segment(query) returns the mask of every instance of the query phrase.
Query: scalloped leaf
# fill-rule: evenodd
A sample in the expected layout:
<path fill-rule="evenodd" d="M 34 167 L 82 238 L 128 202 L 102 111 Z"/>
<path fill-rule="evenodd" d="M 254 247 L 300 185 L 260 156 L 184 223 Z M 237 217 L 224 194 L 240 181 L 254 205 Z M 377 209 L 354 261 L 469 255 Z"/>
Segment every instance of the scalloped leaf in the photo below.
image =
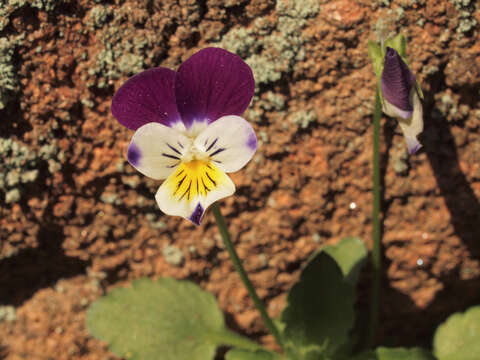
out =
<path fill-rule="evenodd" d="M 334 259 L 341 269 L 345 280 L 353 286 L 356 285 L 360 271 L 365 262 L 368 252 L 362 240 L 355 237 L 348 237 L 342 239 L 336 246 L 326 246 L 323 250 Z"/>
<path fill-rule="evenodd" d="M 282 321 L 285 325 L 284 336 L 288 354 L 294 354 L 297 358 L 305 359 L 307 354 L 313 354 L 318 351 L 328 356 L 333 354 L 348 341 L 348 333 L 353 326 L 354 316 L 354 288 L 344 279 L 342 271 L 333 258 L 327 253 L 322 251 L 315 255 L 309 262 L 303 271 L 299 282 L 293 286 L 287 298 L 287 305 L 282 314 Z"/>
<path fill-rule="evenodd" d="M 377 356 L 376 360 L 435 360 L 434 356 L 431 353 L 424 349 L 418 348 L 413 348 L 409 349 L 405 348 L 389 348 L 379 347 L 376 351 Z"/>
<path fill-rule="evenodd" d="M 434 338 L 434 354 L 440 360 L 476 360 L 480 359 L 480 306 L 475 306 L 462 313 L 456 313 L 452 315 L 441 325 L 437 328 Z"/>
<path fill-rule="evenodd" d="M 379 347 L 375 351 L 371 351 L 362 354 L 354 358 L 354 360 L 435 360 L 435 357 L 428 351 L 424 349 L 418 348 L 391 348 Z"/>
<path fill-rule="evenodd" d="M 249 350 L 234 348 L 228 352 L 226 356 L 226 360 L 279 360 L 284 358 L 280 356 L 267 351 L 261 350 Z"/>
<path fill-rule="evenodd" d="M 193 283 L 185 281 L 179 281 L 169 278 L 162 278 L 155 282 L 148 279 L 141 279 L 134 281 L 130 287 L 116 289 L 92 304 L 87 313 L 87 323 L 90 333 L 97 338 L 107 342 L 111 351 L 121 357 L 138 360 L 158 360 L 161 353 L 162 360 L 170 360 L 213 359 L 217 347 L 228 332 L 225 327 L 223 315 L 218 306 L 214 297 Z"/>

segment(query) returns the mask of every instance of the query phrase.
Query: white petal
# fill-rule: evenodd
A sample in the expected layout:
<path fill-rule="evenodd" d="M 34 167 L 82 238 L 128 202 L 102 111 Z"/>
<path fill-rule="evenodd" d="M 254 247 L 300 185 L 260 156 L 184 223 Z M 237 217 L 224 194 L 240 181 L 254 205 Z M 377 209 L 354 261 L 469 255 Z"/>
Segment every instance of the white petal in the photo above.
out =
<path fill-rule="evenodd" d="M 423 130 L 423 111 L 422 104 L 416 91 L 412 93 L 413 108 L 414 108 L 412 117 L 407 121 L 399 118 L 399 124 L 404 134 L 405 139 L 407 144 L 408 150 L 411 155 L 417 152 L 422 146 L 418 141 L 417 137 Z"/>
<path fill-rule="evenodd" d="M 235 172 L 242 168 L 252 157 L 256 150 L 257 145 L 257 141 L 254 130 L 248 122 L 239 116 L 232 115 L 222 117 L 208 125 L 208 127 L 199 134 L 194 143 L 199 150 L 206 153 L 218 168 L 226 172 Z"/>
<path fill-rule="evenodd" d="M 235 191 L 235 186 L 229 177 L 212 163 L 196 160 L 187 163 L 181 163 L 174 173 L 169 176 L 160 187 L 155 196 L 157 202 L 161 210 L 168 215 L 182 216 L 195 224 L 199 226 L 205 210 L 214 202 L 225 197 L 232 195 Z"/>
<path fill-rule="evenodd" d="M 391 117 L 393 117 L 401 119 L 408 119 L 412 116 L 412 112 L 410 111 L 401 110 L 401 109 L 389 102 L 384 98 L 383 100 L 382 109 L 385 114 Z"/>
<path fill-rule="evenodd" d="M 143 174 L 154 179 L 165 179 L 171 174 L 180 163 L 181 156 L 190 146 L 191 140 L 181 133 L 176 130 L 159 123 L 152 122 L 144 125 L 137 129 L 133 136 L 127 152 L 127 157 L 130 164 Z"/>

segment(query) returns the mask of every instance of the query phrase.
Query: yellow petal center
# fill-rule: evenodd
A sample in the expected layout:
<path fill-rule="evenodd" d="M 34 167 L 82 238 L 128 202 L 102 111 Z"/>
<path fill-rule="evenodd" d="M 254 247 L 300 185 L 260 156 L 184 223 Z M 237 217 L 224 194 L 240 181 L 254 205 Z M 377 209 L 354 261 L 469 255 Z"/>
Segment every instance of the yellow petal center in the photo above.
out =
<path fill-rule="evenodd" d="M 223 178 L 223 173 L 214 165 L 209 161 L 194 160 L 187 162 L 182 162 L 174 173 L 167 180 L 167 185 L 172 193 L 174 198 L 179 201 L 182 200 L 192 201 L 199 196 L 207 196 L 207 194 L 219 185 Z"/>

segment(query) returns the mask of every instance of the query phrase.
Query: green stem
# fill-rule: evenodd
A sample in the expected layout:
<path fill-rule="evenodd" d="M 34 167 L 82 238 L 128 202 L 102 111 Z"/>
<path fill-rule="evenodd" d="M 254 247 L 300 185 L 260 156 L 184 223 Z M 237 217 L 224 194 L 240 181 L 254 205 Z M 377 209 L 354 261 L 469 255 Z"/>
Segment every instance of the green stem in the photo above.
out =
<path fill-rule="evenodd" d="M 381 269 L 381 242 L 380 219 L 380 131 L 380 122 L 382 110 L 378 86 L 377 86 L 375 102 L 373 142 L 373 212 L 372 216 L 373 234 L 373 247 L 371 260 L 373 274 L 370 304 L 370 317 L 368 337 L 368 344 L 370 347 L 374 345 L 377 331 L 379 315 L 380 291 Z"/>
<path fill-rule="evenodd" d="M 269 316 L 264 306 L 258 296 L 251 282 L 248 277 L 236 252 L 226 225 L 225 220 L 220 211 L 218 204 L 214 203 L 212 206 L 213 213 L 218 227 L 224 242 L 226 248 L 229 254 L 234 266 L 254 303 L 262 318 L 266 326 L 281 347 L 283 347 L 282 339 L 279 331 L 272 320 Z"/>

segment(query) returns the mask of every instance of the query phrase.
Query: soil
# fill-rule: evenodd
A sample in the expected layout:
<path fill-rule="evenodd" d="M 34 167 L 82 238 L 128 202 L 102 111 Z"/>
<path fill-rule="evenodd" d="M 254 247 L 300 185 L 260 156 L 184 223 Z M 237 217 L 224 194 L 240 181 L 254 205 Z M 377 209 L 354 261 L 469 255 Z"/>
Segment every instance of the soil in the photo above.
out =
<path fill-rule="evenodd" d="M 319 1 L 311 0 L 163 0 L 135 1 L 29 0 L 0 2 L 0 38 L 5 38 L 9 46 L 0 55 L 0 88 L 4 107 L 0 112 L 0 138 L 3 142 L 0 170 L 8 179 L 0 183 L 0 302 L 3 318 L 0 324 L 0 358 L 7 360 L 28 359 L 117 359 L 104 344 L 89 336 L 85 323 L 85 310 L 99 296 L 136 278 L 169 276 L 193 281 L 216 296 L 230 327 L 271 347 L 273 343 L 238 278 L 219 237 L 212 214 L 208 213 L 198 229 L 182 219 L 161 215 L 153 199 L 159 182 L 144 177 L 127 164 L 125 153 L 132 132 L 118 124 L 109 111 L 113 92 L 132 74 L 158 65 L 176 69 L 184 60 L 203 47 L 220 46 L 236 52 L 251 64 L 257 80 L 256 97 L 244 116 L 252 123 L 261 142 L 256 155 L 246 168 L 232 176 L 238 191 L 221 204 L 239 253 L 271 315 L 278 316 L 284 306 L 286 293 L 298 278 L 301 268 L 311 253 L 346 236 L 359 236 L 371 249 L 372 125 L 375 80 L 366 42 L 382 34 L 402 32 L 407 38 L 410 64 L 423 89 L 425 122 L 422 151 L 410 158 L 395 119 L 382 118 L 383 262 L 381 323 L 377 344 L 396 346 L 430 346 L 434 328 L 450 314 L 480 303 L 480 68 L 480 7 L 475 1 L 411 0 L 386 1 L 354 0 Z M 358 312 L 368 311 L 369 268 L 365 268 L 359 287 Z"/>

